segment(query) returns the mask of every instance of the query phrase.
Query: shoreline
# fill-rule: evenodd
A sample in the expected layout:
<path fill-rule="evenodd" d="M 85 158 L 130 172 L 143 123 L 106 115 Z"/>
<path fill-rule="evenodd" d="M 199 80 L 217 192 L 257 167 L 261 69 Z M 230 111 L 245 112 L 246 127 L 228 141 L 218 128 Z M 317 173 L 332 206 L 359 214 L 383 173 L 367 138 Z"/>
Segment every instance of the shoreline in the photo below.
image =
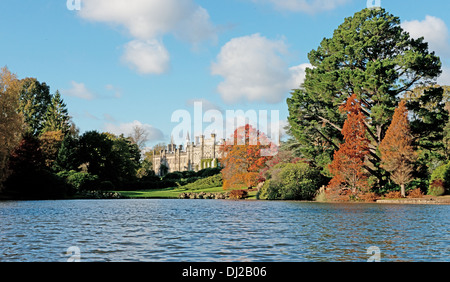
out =
<path fill-rule="evenodd" d="M 376 203 L 381 204 L 415 204 L 442 205 L 449 205 L 450 203 L 450 197 L 446 196 L 448 197 L 442 196 L 444 197 L 434 197 L 414 198 L 394 199 L 381 199 L 376 201 Z"/>
<path fill-rule="evenodd" d="M 335 201 L 337 202 L 329 201 L 311 201 L 289 200 L 275 200 L 282 202 L 299 202 L 312 203 L 335 204 L 386 204 L 409 205 L 450 205 L 450 195 L 445 195 L 443 196 L 425 196 L 421 198 L 407 198 L 385 199 L 380 199 L 373 202 L 353 201 L 343 202 Z M 42 200 L 90 200 L 99 200 L 103 199 L 107 200 L 134 199 L 170 199 L 177 200 L 175 199 L 198 200 L 219 200 L 242 201 L 271 201 L 269 200 L 263 200 L 257 199 L 253 196 L 242 199 L 230 199 L 226 197 L 217 197 L 219 198 L 211 197 L 183 197 L 183 198 L 171 196 L 131 196 L 120 198 L 100 198 L 82 197 L 78 197 L 59 199 L 16 199 L 0 195 L 0 201 L 19 201 Z"/>

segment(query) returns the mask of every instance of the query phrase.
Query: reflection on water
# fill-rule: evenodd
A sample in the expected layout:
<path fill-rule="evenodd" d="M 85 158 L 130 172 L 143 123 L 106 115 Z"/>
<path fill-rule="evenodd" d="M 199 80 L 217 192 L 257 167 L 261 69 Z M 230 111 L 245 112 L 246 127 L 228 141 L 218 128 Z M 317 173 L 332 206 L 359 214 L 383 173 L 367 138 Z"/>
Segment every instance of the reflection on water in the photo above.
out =
<path fill-rule="evenodd" d="M 373 254 L 368 248 L 374 246 L 380 249 L 380 261 L 450 261 L 449 213 L 450 206 L 420 205 L 334 204 L 287 202 L 200 200 L 75 200 L 71 201 L 12 201 L 0 202 L 0 261 L 65 261 L 76 256 L 74 252 L 67 252 L 69 247 L 78 247 L 80 252 L 78 258 L 82 261 L 321 261 L 367 261 Z"/>

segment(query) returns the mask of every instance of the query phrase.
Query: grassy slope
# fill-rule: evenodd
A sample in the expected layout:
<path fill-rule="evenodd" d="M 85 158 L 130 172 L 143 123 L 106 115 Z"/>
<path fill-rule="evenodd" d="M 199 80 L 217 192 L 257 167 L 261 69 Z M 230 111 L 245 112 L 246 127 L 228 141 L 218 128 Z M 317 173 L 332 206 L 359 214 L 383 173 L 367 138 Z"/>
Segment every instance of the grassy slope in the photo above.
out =
<path fill-rule="evenodd" d="M 122 195 L 129 198 L 178 198 L 180 193 L 201 192 L 225 192 L 221 186 L 217 187 L 203 188 L 197 189 L 187 188 L 183 187 L 170 188 L 158 189 L 145 190 L 135 191 L 117 191 Z M 249 193 L 249 197 L 246 199 L 256 199 L 256 195 L 257 191 L 256 190 Z"/>
<path fill-rule="evenodd" d="M 133 198 L 178 198 L 179 193 L 188 192 L 224 192 L 223 188 L 221 187 L 216 187 L 200 189 L 189 189 L 182 187 L 155 189 L 135 191 L 117 191 L 122 195 L 126 197 Z"/>
<path fill-rule="evenodd" d="M 222 187 L 222 183 L 221 174 L 199 179 L 192 183 L 187 184 L 183 186 L 169 188 L 157 189 L 153 189 L 133 191 L 117 191 L 123 196 L 130 198 L 178 198 L 179 194 L 184 193 L 189 193 L 210 192 L 212 193 L 225 192 Z M 248 199 L 256 198 L 256 191 L 250 191 Z M 241 189 L 245 189 L 244 187 Z"/>

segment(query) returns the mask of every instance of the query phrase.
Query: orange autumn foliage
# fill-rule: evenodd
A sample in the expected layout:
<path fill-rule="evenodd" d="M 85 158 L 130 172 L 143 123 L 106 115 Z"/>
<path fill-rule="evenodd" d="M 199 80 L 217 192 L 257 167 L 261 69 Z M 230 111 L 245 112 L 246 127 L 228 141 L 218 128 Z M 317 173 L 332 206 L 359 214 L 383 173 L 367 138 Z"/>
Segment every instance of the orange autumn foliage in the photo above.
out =
<path fill-rule="evenodd" d="M 421 198 L 425 195 L 424 194 L 421 190 L 420 188 L 415 188 L 417 189 L 411 190 L 408 192 L 408 197 L 411 198 Z"/>
<path fill-rule="evenodd" d="M 359 195 L 359 199 L 365 202 L 376 202 L 380 197 L 379 195 L 373 192 L 368 192 Z"/>
<path fill-rule="evenodd" d="M 229 195 L 229 198 L 232 199 L 237 200 L 241 199 L 245 199 L 248 195 L 248 194 L 247 190 L 232 190 Z"/>
<path fill-rule="evenodd" d="M 254 187 L 258 184 L 258 176 L 260 171 L 272 157 L 268 156 L 262 156 L 261 151 L 269 146 L 268 138 L 248 124 L 244 126 L 236 129 L 232 137 L 232 141 L 221 146 L 221 150 L 224 157 L 220 162 L 225 166 L 222 170 L 223 186 L 224 189 L 237 188 L 244 186 L 249 188 Z"/>
<path fill-rule="evenodd" d="M 384 198 L 387 199 L 394 199 L 401 198 L 401 192 L 399 191 L 391 191 L 389 192 L 385 194 L 384 193 Z"/>
<path fill-rule="evenodd" d="M 413 164 L 416 159 L 416 155 L 412 146 L 412 138 L 408 118 L 408 111 L 406 107 L 406 102 L 402 100 L 395 111 L 391 124 L 388 129 L 384 138 L 379 147 L 382 162 L 381 167 L 392 174 L 389 175 L 393 181 L 401 187 L 401 196 L 405 198 L 405 185 L 412 180 Z"/>
<path fill-rule="evenodd" d="M 352 194 L 368 190 L 367 174 L 364 168 L 365 159 L 369 152 L 369 142 L 366 136 L 365 117 L 361 109 L 361 105 L 354 93 L 341 108 L 340 106 L 340 110 L 347 113 L 347 118 L 341 131 L 344 138 L 344 143 L 340 146 L 339 150 L 335 152 L 333 160 L 329 167 L 330 172 L 334 175 L 327 188 L 330 199 L 334 194 L 336 199 L 341 199 L 343 195 L 347 196 L 348 193 L 344 191 L 349 189 Z"/>
<path fill-rule="evenodd" d="M 42 153 L 45 159 L 45 163 L 47 167 L 51 167 L 55 161 L 56 160 L 59 149 L 60 148 L 64 138 L 64 133 L 60 130 L 56 131 L 47 131 L 41 134 L 39 138 L 41 143 L 41 147 Z"/>

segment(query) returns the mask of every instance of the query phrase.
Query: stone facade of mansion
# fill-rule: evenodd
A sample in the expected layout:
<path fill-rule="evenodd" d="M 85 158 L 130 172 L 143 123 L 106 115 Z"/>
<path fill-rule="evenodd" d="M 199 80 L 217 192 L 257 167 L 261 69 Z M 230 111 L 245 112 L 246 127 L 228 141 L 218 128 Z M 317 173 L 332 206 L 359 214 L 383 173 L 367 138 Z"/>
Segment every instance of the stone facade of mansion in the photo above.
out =
<path fill-rule="evenodd" d="M 216 139 L 216 134 L 211 134 L 211 138 L 205 139 L 204 135 L 195 138 L 195 142 L 190 142 L 188 135 L 185 145 L 175 145 L 172 138 L 171 144 L 167 145 L 167 148 L 158 152 L 154 151 L 153 154 L 153 167 L 156 174 L 160 176 L 177 171 L 196 171 L 210 167 L 216 167 L 218 164 L 218 160 L 220 157 L 220 145 Z"/>

